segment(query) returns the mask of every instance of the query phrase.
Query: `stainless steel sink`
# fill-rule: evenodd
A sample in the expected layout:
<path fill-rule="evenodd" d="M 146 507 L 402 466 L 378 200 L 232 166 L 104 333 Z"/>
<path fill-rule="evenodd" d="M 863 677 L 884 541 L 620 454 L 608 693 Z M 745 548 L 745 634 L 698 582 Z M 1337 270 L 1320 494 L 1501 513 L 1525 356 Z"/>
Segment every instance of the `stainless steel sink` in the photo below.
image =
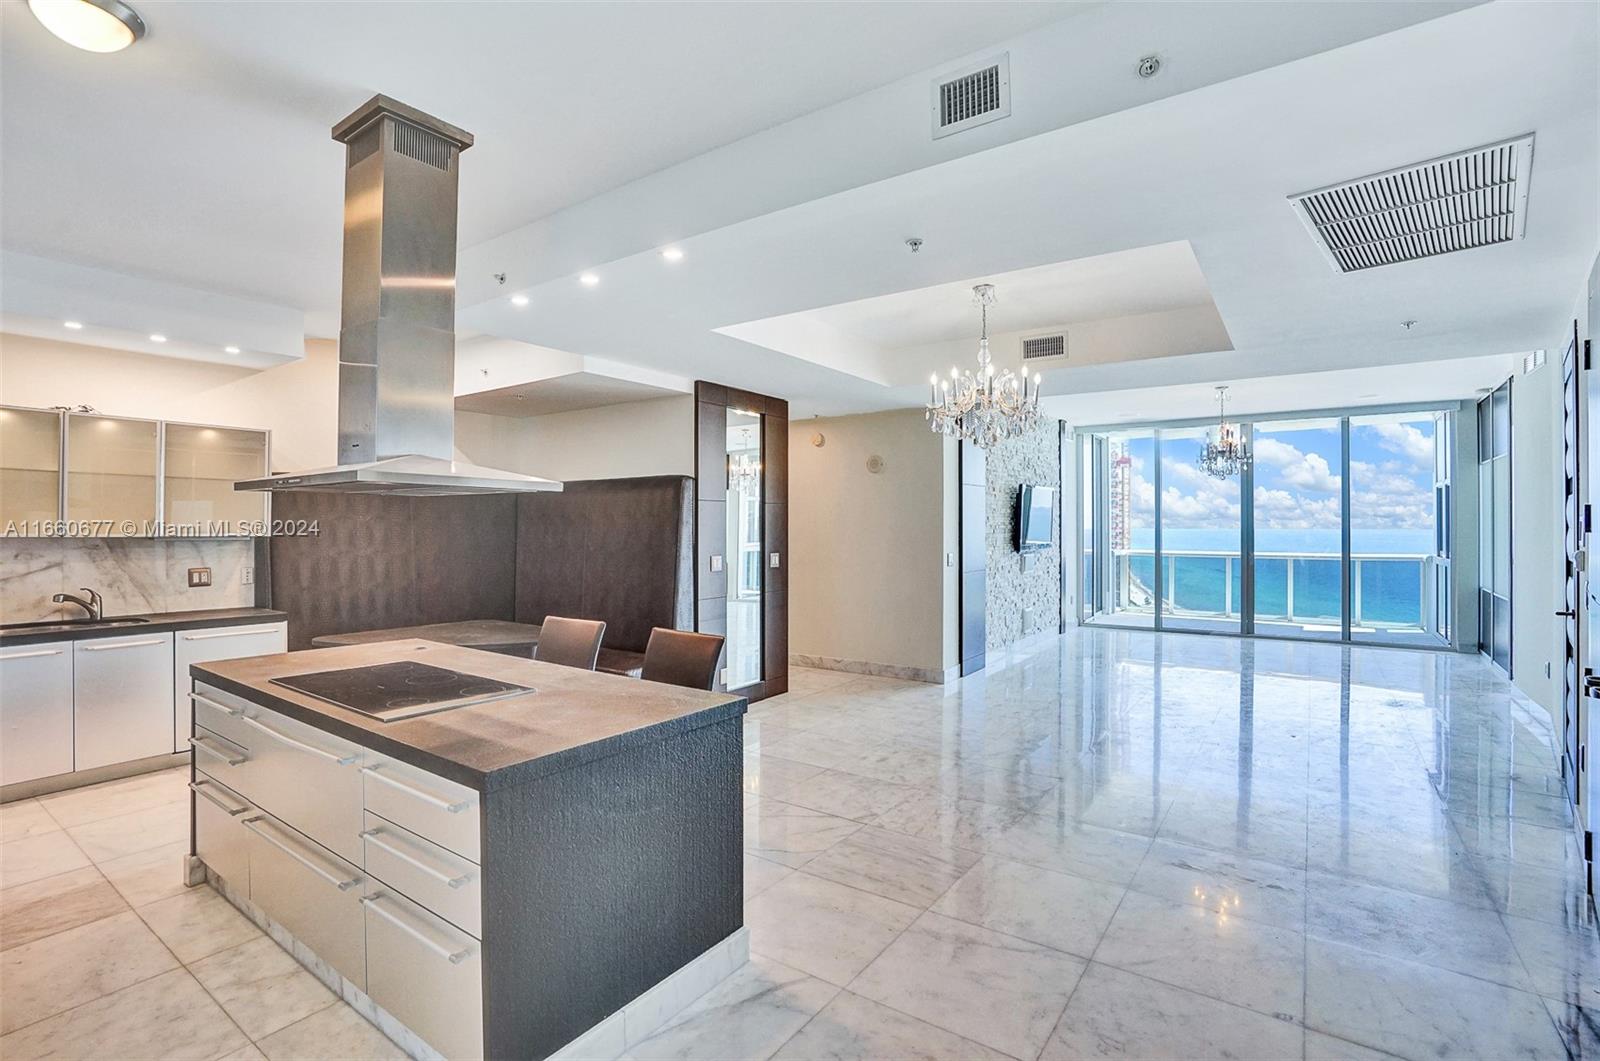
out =
<path fill-rule="evenodd" d="M 104 628 L 109 627 L 132 626 L 149 623 L 151 619 L 138 617 L 93 619 L 83 618 L 0 624 L 0 633 L 13 632 L 19 633 L 58 630 L 68 631 L 88 627 Z"/>

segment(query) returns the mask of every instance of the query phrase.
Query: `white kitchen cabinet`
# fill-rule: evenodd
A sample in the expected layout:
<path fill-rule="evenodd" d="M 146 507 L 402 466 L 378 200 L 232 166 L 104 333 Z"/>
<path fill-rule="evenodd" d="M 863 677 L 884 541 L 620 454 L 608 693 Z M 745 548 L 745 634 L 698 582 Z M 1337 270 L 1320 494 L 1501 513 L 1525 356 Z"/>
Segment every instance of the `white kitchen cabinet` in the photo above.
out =
<path fill-rule="evenodd" d="M 73 647 L 70 641 L 16 646 L 0 649 L 0 786 L 71 772 L 74 768 L 73 731 Z"/>
<path fill-rule="evenodd" d="M 172 752 L 173 724 L 173 634 L 141 634 L 79 641 L 74 644 L 73 712 L 75 727 L 75 768 L 80 771 Z"/>
<path fill-rule="evenodd" d="M 187 751 L 193 716 L 189 695 L 192 687 L 189 669 L 192 664 L 287 652 L 287 622 L 263 624 L 183 631 L 175 635 L 173 659 L 173 752 Z"/>

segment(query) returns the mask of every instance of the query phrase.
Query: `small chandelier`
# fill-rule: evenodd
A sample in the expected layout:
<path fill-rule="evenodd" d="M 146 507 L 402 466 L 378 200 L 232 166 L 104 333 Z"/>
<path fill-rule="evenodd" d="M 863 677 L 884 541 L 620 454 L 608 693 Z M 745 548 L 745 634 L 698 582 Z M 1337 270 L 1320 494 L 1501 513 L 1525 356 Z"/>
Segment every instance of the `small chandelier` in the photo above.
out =
<path fill-rule="evenodd" d="M 759 458 L 750 453 L 739 453 L 728 456 L 728 475 L 730 488 L 747 495 L 752 494 L 759 488 L 762 464 Z"/>
<path fill-rule="evenodd" d="M 981 284 L 973 287 L 974 301 L 980 306 L 982 319 L 977 371 L 962 372 L 952 367 L 949 380 L 941 380 L 936 374 L 930 378 L 931 392 L 925 415 L 932 431 L 989 449 L 1003 440 L 1020 436 L 1037 422 L 1041 376 L 1035 374 L 1031 383 L 1025 370 L 1019 376 L 1008 368 L 997 375 L 991 360 L 987 330 L 987 308 L 996 302 L 995 285 Z"/>
<path fill-rule="evenodd" d="M 1252 461 L 1241 430 L 1237 425 L 1231 424 L 1225 419 L 1225 405 L 1228 386 L 1216 386 L 1219 408 L 1219 422 L 1217 428 L 1209 433 L 1204 447 L 1197 460 L 1197 465 L 1202 472 L 1218 479 L 1224 479 L 1240 474 Z"/>

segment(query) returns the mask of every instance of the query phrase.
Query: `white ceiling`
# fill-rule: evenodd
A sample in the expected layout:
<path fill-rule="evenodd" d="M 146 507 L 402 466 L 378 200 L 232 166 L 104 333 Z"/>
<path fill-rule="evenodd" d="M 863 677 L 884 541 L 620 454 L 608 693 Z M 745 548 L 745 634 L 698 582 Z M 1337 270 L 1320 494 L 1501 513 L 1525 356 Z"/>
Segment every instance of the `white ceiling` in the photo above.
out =
<path fill-rule="evenodd" d="M 497 389 L 460 395 L 455 398 L 456 410 L 510 417 L 528 417 L 622 404 L 677 395 L 680 391 L 589 372 L 574 372 Z"/>
<path fill-rule="evenodd" d="M 378 91 L 428 111 L 477 135 L 461 166 L 461 241 L 471 244 L 732 141 L 1093 5 L 1020 2 L 790 4 L 449 2 L 159 3 L 137 1 L 150 28 L 143 42 L 111 57 L 80 52 L 51 37 L 19 1 L 0 4 L 0 180 L 5 186 L 0 223 L 7 249 L 135 272 L 314 311 L 338 307 L 343 149 L 328 136 L 332 125 Z"/>

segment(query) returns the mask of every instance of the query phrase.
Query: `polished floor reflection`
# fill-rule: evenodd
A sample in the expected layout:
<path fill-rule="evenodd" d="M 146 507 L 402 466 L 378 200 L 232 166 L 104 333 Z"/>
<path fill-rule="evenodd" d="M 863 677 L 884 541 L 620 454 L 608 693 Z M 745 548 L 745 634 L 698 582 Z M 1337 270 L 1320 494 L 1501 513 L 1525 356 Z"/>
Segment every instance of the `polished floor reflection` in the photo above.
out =
<path fill-rule="evenodd" d="M 789 694 L 755 706 L 747 723 L 745 875 L 753 961 L 628 1052 L 647 1058 L 1418 1058 L 1600 1057 L 1600 949 L 1550 745 L 1547 716 L 1475 656 L 1084 628 L 949 688 L 812 670 L 794 670 Z M 0 807 L 0 1056 L 359 1058 L 400 1056 L 397 1049 L 214 894 L 178 883 L 187 839 L 187 790 L 180 770 Z"/>
<path fill-rule="evenodd" d="M 747 726 L 747 915 L 755 961 L 635 1052 L 638 1057 L 1331 1057 L 1490 1058 L 1596 1056 L 1600 950 L 1544 713 L 1476 656 L 1084 628 L 952 689 L 813 671 L 799 673 L 789 695 L 755 706 Z"/>

